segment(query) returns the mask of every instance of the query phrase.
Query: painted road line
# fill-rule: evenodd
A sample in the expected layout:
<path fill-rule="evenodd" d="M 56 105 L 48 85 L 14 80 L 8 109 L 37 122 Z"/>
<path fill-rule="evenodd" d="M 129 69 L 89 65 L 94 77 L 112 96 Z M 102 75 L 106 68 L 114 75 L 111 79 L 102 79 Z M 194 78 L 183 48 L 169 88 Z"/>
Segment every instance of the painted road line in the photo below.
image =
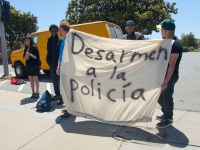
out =
<path fill-rule="evenodd" d="M 7 82 L 9 80 L 6 80 L 1 83 L 0 82 L 0 86 Z"/>
<path fill-rule="evenodd" d="M 18 91 L 22 91 L 23 88 L 25 84 L 22 84 L 22 86 L 21 84 L 19 88 Z"/>
<path fill-rule="evenodd" d="M 51 92 L 51 90 L 50 83 L 47 83 L 47 89 L 49 92 L 50 94 Z"/>

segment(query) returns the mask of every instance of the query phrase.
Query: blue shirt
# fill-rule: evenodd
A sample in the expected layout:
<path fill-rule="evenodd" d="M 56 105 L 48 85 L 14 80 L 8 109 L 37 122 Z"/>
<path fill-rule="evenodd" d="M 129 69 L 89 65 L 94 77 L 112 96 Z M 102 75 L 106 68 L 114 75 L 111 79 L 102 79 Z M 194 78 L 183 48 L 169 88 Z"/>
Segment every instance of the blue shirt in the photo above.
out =
<path fill-rule="evenodd" d="M 60 47 L 59 60 L 58 58 L 60 65 L 62 61 L 62 57 L 65 44 L 66 36 L 62 41 Z"/>

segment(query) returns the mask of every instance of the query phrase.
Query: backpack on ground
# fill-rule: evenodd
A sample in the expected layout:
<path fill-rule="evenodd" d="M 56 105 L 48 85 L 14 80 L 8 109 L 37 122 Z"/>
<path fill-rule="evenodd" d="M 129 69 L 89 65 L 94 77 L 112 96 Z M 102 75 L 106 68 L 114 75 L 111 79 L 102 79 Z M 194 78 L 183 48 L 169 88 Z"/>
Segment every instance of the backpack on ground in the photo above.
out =
<path fill-rule="evenodd" d="M 53 99 L 53 95 L 50 94 L 48 90 L 46 90 L 42 95 L 40 99 L 37 103 L 36 106 L 36 110 L 39 112 L 48 112 L 50 109 L 51 102 Z"/>
<path fill-rule="evenodd" d="M 11 78 L 10 84 L 16 84 L 20 79 L 21 78 Z"/>
<path fill-rule="evenodd" d="M 15 85 L 19 85 L 27 83 L 22 79 L 19 79 L 15 84 Z"/>
<path fill-rule="evenodd" d="M 26 83 L 23 79 L 17 78 L 11 78 L 10 84 L 16 85 L 20 85 Z"/>

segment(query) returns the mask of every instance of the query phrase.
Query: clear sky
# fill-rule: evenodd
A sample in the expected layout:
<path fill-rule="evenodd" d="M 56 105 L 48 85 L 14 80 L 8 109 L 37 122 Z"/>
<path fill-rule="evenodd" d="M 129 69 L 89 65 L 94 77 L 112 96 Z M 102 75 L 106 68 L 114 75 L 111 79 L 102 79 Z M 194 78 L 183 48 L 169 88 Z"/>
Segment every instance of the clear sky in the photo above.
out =
<path fill-rule="evenodd" d="M 26 12 L 26 13 L 30 11 L 31 13 L 32 14 L 38 17 L 38 24 L 39 28 L 38 31 L 48 29 L 51 24 L 59 24 L 61 20 L 65 18 L 66 10 L 67 12 L 68 3 L 72 0 L 8 0 L 12 6 L 13 6 L 18 10 L 22 12 Z M 178 8 L 178 14 L 174 15 L 172 15 L 172 17 L 175 21 L 176 25 L 176 34 L 179 38 L 181 37 L 181 33 L 189 34 L 191 31 L 195 36 L 196 38 L 200 39 L 200 7 L 199 9 L 200 4 L 200 0 L 165 0 L 165 2 L 171 2 L 169 3 L 175 2 L 177 3 L 175 7 Z M 151 36 L 147 36 L 152 39 L 160 39 L 161 37 L 160 33 L 153 32 Z"/>

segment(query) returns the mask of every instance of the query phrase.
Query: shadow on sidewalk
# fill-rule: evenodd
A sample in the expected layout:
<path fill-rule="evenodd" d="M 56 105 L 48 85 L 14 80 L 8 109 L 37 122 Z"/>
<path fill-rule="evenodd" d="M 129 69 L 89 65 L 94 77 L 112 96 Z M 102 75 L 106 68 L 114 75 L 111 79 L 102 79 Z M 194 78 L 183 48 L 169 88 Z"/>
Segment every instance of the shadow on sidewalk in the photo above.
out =
<path fill-rule="evenodd" d="M 143 144 L 158 147 L 162 147 L 166 144 L 176 147 L 183 148 L 187 146 L 189 142 L 188 138 L 180 131 L 172 126 L 165 129 L 148 128 L 144 127 L 139 127 L 141 128 L 135 127 L 131 127 L 119 126 L 101 123 L 96 121 L 88 120 L 89 121 L 76 122 L 76 117 L 71 118 L 64 120 L 58 121 L 59 117 L 56 120 L 57 124 L 59 122 L 59 123 L 65 132 L 70 133 L 89 135 L 93 136 L 112 137 L 119 140 L 125 140 L 131 142 Z M 118 130 L 116 129 L 119 128 Z"/>
<path fill-rule="evenodd" d="M 166 132 L 166 136 L 165 141 L 170 145 L 176 147 L 182 148 L 186 147 L 189 143 L 189 140 L 184 133 L 183 133 L 173 126 L 170 126 L 170 127 L 163 129 L 158 129 L 160 133 L 161 132 Z"/>
<path fill-rule="evenodd" d="M 137 128 L 139 127 L 122 127 L 120 131 L 117 133 L 117 137 L 128 140 L 132 141 L 132 142 L 144 144 L 158 147 L 162 147 L 166 144 L 168 144 L 175 147 L 183 148 L 187 146 L 189 142 L 188 138 L 180 131 L 172 126 L 169 127 L 164 129 L 151 128 L 143 127 Z"/>
<path fill-rule="evenodd" d="M 55 121 L 58 124 L 60 124 L 64 132 L 65 131 L 67 133 L 71 133 L 87 135 L 94 136 L 111 137 L 113 137 L 113 135 L 116 131 L 119 126 L 106 124 L 101 123 L 96 121 L 91 120 L 84 120 L 86 119 L 85 117 L 83 121 L 76 122 L 76 117 L 73 117 L 65 119 L 61 119 L 61 121 L 59 117 L 57 117 Z"/>
<path fill-rule="evenodd" d="M 21 100 L 20 101 L 20 105 L 25 105 L 30 103 L 34 103 L 38 101 L 37 100 L 40 98 L 33 98 L 27 97 L 29 98 L 25 98 Z"/>

